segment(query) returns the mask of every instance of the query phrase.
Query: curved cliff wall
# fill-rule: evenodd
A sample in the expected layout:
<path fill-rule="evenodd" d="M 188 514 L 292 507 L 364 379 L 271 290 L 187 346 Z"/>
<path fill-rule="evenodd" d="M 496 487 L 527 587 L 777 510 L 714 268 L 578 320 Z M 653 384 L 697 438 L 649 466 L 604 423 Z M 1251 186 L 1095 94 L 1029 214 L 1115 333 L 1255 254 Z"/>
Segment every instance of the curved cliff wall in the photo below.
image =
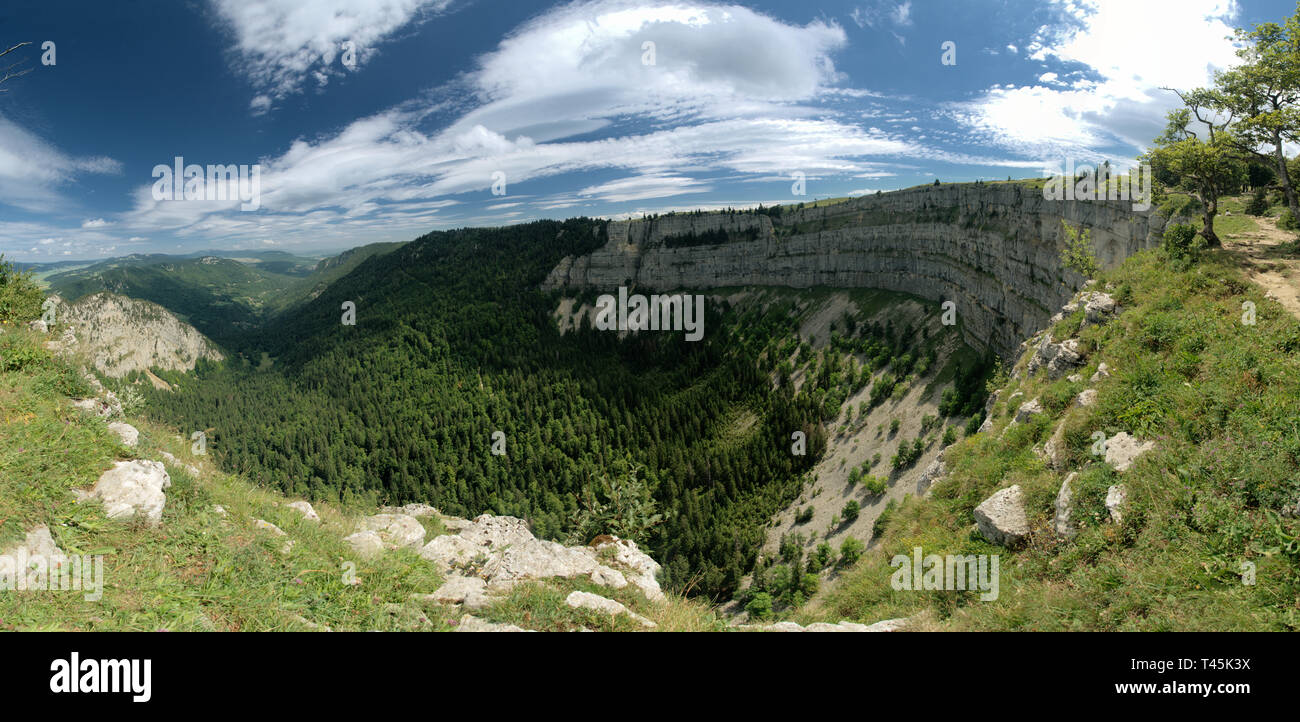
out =
<path fill-rule="evenodd" d="M 1131 201 L 1049 201 L 1033 186 L 1009 183 L 929 186 L 863 197 L 825 207 L 796 209 L 787 206 L 779 216 L 744 213 L 684 213 L 608 224 L 608 244 L 587 256 L 564 258 L 543 283 L 544 289 L 590 288 L 614 291 L 621 285 L 664 291 L 732 286 L 863 287 L 905 292 L 936 301 L 954 300 L 967 342 L 1013 359 L 1022 341 L 1038 331 L 1084 280 L 1061 266 L 1062 221 L 1091 230 L 1094 249 L 1103 267 L 1113 266 L 1135 252 L 1158 244 L 1166 222 L 1158 213 L 1133 211 Z M 731 241 L 706 245 L 683 245 L 716 240 L 723 232 Z"/>

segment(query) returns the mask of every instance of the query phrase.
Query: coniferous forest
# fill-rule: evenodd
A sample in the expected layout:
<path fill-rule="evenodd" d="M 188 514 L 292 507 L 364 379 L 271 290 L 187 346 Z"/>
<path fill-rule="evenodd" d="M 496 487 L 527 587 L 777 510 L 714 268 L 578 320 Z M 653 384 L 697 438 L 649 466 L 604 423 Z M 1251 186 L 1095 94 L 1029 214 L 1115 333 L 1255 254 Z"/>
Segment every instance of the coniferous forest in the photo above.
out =
<path fill-rule="evenodd" d="M 539 536 L 561 539 L 617 529 L 654 549 L 669 586 L 717 598 L 730 593 L 755 561 L 766 521 L 794 498 L 824 445 L 819 398 L 769 381 L 775 365 L 763 352 L 770 340 L 789 337 L 795 330 L 786 307 L 736 314 L 710 303 L 703 342 L 687 343 L 682 332 L 627 337 L 592 330 L 587 320 L 577 332 L 561 336 L 552 317 L 558 296 L 537 290 L 546 273 L 565 255 L 586 253 L 605 242 L 603 221 L 575 220 L 431 233 L 389 254 L 370 259 L 310 303 L 238 342 L 227 363 L 201 363 L 195 375 L 170 375 L 176 392 L 151 392 L 147 407 L 162 421 L 206 433 L 210 450 L 226 467 L 287 493 L 326 499 L 429 503 L 453 514 L 503 513 L 529 519 Z M 791 434 L 800 429 L 807 435 L 807 455 L 791 454 Z M 342 322 L 347 301 L 355 303 L 355 326 Z"/>

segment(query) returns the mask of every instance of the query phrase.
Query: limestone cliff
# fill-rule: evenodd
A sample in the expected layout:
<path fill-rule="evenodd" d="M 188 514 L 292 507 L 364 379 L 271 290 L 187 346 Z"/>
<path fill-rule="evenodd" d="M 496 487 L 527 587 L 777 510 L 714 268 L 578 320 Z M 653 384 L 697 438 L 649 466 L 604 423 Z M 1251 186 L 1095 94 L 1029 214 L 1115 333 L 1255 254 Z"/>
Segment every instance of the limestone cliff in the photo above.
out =
<path fill-rule="evenodd" d="M 58 303 L 55 309 L 55 324 L 65 330 L 57 343 L 66 350 L 74 349 L 82 353 L 100 372 L 109 377 L 120 378 L 134 371 L 145 371 L 154 367 L 169 370 L 192 370 L 200 357 L 218 361 L 224 357 L 212 342 L 164 308 L 154 303 L 109 293 L 97 293 L 83 298 L 72 304 Z"/>
<path fill-rule="evenodd" d="M 1157 244 L 1167 220 L 1157 213 L 1134 211 L 1129 201 L 1050 201 L 1032 184 L 1003 183 L 927 186 L 859 198 L 822 207 L 785 207 L 780 215 L 744 213 L 688 213 L 609 223 L 607 245 L 585 257 L 565 257 L 547 277 L 542 288 L 585 287 L 608 290 L 627 284 L 661 290 L 733 286 L 866 287 L 906 292 L 937 301 L 954 300 L 967 343 L 990 349 L 1006 359 L 1013 359 L 1023 340 L 1036 332 L 1084 280 L 1061 266 L 1062 220 L 1091 231 L 1094 248 L 1103 268 L 1110 268 L 1135 252 Z M 690 245 L 721 233 L 732 240 L 722 244 Z"/>

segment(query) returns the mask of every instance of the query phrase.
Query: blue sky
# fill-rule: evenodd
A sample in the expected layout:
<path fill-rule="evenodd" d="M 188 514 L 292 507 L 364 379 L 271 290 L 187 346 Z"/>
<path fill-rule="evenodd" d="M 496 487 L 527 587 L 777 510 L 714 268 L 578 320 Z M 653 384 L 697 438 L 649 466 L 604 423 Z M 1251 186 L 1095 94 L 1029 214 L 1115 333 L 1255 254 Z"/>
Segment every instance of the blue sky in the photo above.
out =
<path fill-rule="evenodd" d="M 1126 163 L 1158 132 L 1174 98 L 1159 87 L 1192 88 L 1235 61 L 1229 29 L 1284 18 L 1296 9 L 1288 0 L 1034 0 L 830 0 L 731 4 L 618 0 L 556 4 L 475 0 L 123 0 L 113 3 L 10 0 L 0 12 L 0 46 L 33 43 L 7 56 L 31 71 L 4 84 L 0 99 L 0 252 L 17 261 L 51 261 L 214 248 L 322 252 L 379 241 L 406 240 L 433 229 L 584 215 L 617 217 L 670 210 L 792 202 L 907 187 L 923 182 L 1037 176 L 1068 158 Z M 186 163 L 259 166 L 257 210 L 241 210 L 240 200 L 158 200 L 153 169 L 181 156 Z M 943 43 L 955 43 L 956 64 L 943 65 Z M 54 65 L 42 65 L 43 42 L 54 42 Z M 793 194 L 795 173 L 806 178 L 806 197 Z"/>

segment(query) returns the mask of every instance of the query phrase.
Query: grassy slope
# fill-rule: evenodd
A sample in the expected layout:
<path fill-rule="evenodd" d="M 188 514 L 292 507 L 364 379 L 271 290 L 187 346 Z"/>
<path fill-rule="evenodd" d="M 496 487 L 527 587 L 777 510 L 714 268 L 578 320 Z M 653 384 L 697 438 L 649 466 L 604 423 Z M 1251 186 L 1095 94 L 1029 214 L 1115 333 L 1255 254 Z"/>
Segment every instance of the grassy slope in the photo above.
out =
<path fill-rule="evenodd" d="M 90 390 L 69 365 L 50 356 L 41 346 L 46 337 L 10 327 L 0 337 L 0 535 L 0 549 L 10 548 L 33 524 L 47 524 L 60 548 L 70 554 L 104 554 L 104 595 L 98 602 L 86 602 L 81 591 L 0 593 L 0 629 L 53 630 L 228 630 L 265 631 L 310 629 L 299 618 L 336 630 L 447 630 L 460 615 L 459 609 L 409 601 L 410 595 L 431 593 L 442 583 L 437 572 L 412 551 L 390 551 L 374 562 L 357 561 L 358 585 L 344 584 L 344 563 L 354 558 L 342 538 L 354 530 L 357 516 L 374 511 L 319 504 L 320 525 L 307 522 L 278 494 L 260 489 L 189 454 L 189 443 L 168 429 L 136 419 L 129 419 L 142 433 L 136 450 L 122 448 L 103 423 L 69 407 L 69 396 L 89 396 Z M 569 589 L 584 588 L 617 598 L 667 630 L 719 628 L 713 614 L 701 605 L 676 599 L 655 606 L 636 594 L 594 589 L 583 582 L 561 581 L 525 585 L 478 617 L 539 629 L 627 629 L 628 622 L 566 607 L 562 602 Z M 89 489 L 115 459 L 158 459 L 165 450 L 200 468 L 197 477 L 169 466 L 172 481 L 161 527 L 106 520 L 96 502 L 76 504 L 73 489 Z M 253 527 L 254 518 L 277 524 L 296 543 L 288 554 L 281 551 L 285 539 Z M 430 538 L 442 531 L 440 522 L 424 518 Z M 214 504 L 226 508 L 225 518 L 214 510 Z"/>
<path fill-rule="evenodd" d="M 1081 337 L 1088 352 L 1082 383 L 1048 380 L 1041 374 L 1006 385 L 999 399 L 1021 390 L 1025 395 L 1014 404 L 999 402 L 993 409 L 994 429 L 958 443 L 946 453 L 949 474 L 925 500 L 911 499 L 898 510 L 880 542 L 829 591 L 802 612 L 802 621 L 852 619 L 867 621 L 920 614 L 920 628 L 1051 630 L 1280 630 L 1300 628 L 1300 522 L 1278 512 L 1300 497 L 1300 323 L 1244 280 L 1226 254 L 1213 254 L 1191 269 L 1176 270 L 1155 251 L 1147 251 L 1102 276 L 1100 284 L 1112 284 L 1125 312 L 1105 327 L 1087 329 Z M 915 545 L 935 554 L 1001 554 L 1001 596 L 996 602 L 980 602 L 974 593 L 894 591 L 890 585 L 892 555 L 910 553 Z M 1034 532 L 1025 550 L 1014 553 L 988 544 L 973 529 L 972 509 L 994 491 L 1020 483 Z M 1122 525 L 1107 523 L 1104 496 L 1115 472 L 1089 454 L 1093 431 L 1126 431 L 1159 444 L 1122 477 L 1129 489 L 1130 511 Z M 1074 542 L 1059 541 L 1050 527 L 1056 493 L 1066 472 L 1051 472 L 1031 448 L 1046 441 L 1062 417 L 1067 422 L 1068 470 L 1078 470 L 1073 517 L 1083 528 Z M 1049 413 L 998 438 L 1020 401 L 1040 397 Z M 1099 403 L 1087 409 L 1069 407 L 1074 395 L 1089 386 L 1099 389 Z M 1079 313 L 1054 328 L 1055 338 L 1068 337 L 1080 324 Z M 1118 371 L 1095 385 L 1087 382 L 1102 360 Z M 1258 324 L 1250 327 L 1241 322 L 1245 300 L 1257 304 Z M 1256 584 L 1242 583 L 1244 561 L 1256 564 Z"/>

